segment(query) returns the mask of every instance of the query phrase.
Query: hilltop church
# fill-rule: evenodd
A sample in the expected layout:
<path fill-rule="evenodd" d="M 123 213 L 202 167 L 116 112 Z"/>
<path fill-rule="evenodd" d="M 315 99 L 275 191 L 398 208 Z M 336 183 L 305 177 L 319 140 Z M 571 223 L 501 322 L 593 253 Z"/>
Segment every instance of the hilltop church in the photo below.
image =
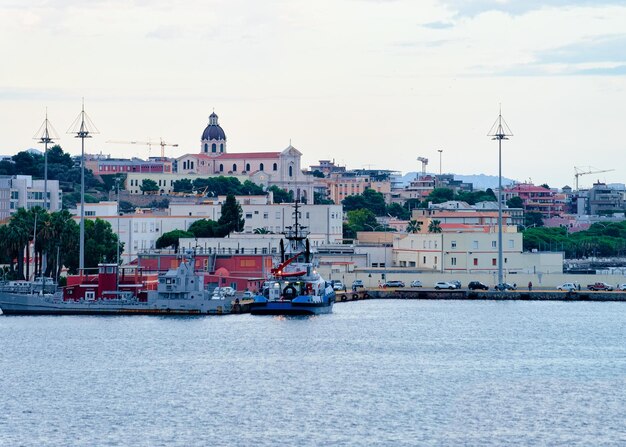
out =
<path fill-rule="evenodd" d="M 225 175 L 247 176 L 255 183 L 266 187 L 273 185 L 293 193 L 294 197 L 299 197 L 308 203 L 313 203 L 313 178 L 302 173 L 301 168 L 301 152 L 291 145 L 280 152 L 262 152 L 228 153 L 226 135 L 219 123 L 217 114 L 213 113 L 209 117 L 209 122 L 201 137 L 201 148 L 199 154 L 188 154 L 177 158 L 177 170 L 178 174 L 201 175 Z"/>

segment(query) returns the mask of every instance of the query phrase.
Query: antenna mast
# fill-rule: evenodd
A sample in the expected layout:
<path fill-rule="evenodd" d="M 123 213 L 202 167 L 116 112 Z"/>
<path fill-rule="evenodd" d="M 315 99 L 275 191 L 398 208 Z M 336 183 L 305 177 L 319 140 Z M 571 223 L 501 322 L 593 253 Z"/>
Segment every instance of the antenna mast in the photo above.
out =
<path fill-rule="evenodd" d="M 502 116 L 500 107 L 499 115 L 489 131 L 488 136 L 492 136 L 492 140 L 498 140 L 498 164 L 499 168 L 498 199 L 498 284 L 503 284 L 503 270 L 502 225 L 502 167 L 501 146 L 502 140 L 508 140 L 513 134 Z"/>
<path fill-rule="evenodd" d="M 84 139 L 93 137 L 90 135 L 100 133 L 84 110 L 84 99 L 83 97 L 81 111 L 70 127 L 67 132 L 69 134 L 75 134 L 75 138 L 81 138 L 81 203 L 80 226 L 80 240 L 79 263 L 79 275 L 84 273 L 84 242 L 85 237 L 84 218 L 85 212 L 84 208 L 85 204 L 85 167 L 84 144 Z"/>

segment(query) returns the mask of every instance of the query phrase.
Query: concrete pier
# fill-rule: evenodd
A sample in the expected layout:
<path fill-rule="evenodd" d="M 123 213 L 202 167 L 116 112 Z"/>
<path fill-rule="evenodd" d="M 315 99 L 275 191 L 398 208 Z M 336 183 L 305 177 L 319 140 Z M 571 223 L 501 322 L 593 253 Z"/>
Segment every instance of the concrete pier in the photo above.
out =
<path fill-rule="evenodd" d="M 501 292 L 502 291 L 473 291 L 465 289 L 453 290 L 446 290 L 400 288 L 396 289 L 369 289 L 359 293 L 358 299 L 406 299 L 429 300 L 525 300 L 548 301 L 626 301 L 626 292 L 617 291 L 613 292 L 593 292 L 584 290 L 568 292 L 562 291 L 547 291 L 543 290 L 533 291 L 522 290 Z M 352 293 L 348 292 L 347 301 L 353 300 Z M 341 301 L 338 294 L 337 302 Z"/>

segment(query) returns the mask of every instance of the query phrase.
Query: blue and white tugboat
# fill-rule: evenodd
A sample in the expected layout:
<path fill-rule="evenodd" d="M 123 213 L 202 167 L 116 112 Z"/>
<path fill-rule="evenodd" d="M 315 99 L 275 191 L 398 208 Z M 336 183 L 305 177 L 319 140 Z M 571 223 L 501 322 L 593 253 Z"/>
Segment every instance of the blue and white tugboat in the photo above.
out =
<path fill-rule="evenodd" d="M 335 298 L 335 293 L 331 284 L 326 282 L 317 272 L 313 261 L 306 227 L 299 224 L 298 219 L 299 213 L 297 200 L 294 206 L 295 223 L 293 227 L 286 227 L 287 231 L 283 233 L 287 242 L 286 247 L 283 240 L 280 241 L 280 263 L 271 270 L 271 276 L 263 288 L 262 294 L 255 297 L 254 302 L 250 304 L 250 312 L 254 315 L 313 315 L 331 313 Z"/>

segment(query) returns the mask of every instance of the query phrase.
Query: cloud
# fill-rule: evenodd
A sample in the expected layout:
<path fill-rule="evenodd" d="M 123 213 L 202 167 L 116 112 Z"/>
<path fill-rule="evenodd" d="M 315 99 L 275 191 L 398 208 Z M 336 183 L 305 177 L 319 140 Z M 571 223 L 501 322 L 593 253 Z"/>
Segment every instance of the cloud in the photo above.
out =
<path fill-rule="evenodd" d="M 575 7 L 589 6 L 594 7 L 613 5 L 624 6 L 624 0 L 478 0 L 474 1 L 462 0 L 441 0 L 441 3 L 454 11 L 460 16 L 474 16 L 491 11 L 498 11 L 514 15 L 518 15 L 526 13 L 530 11 L 546 8 Z"/>
<path fill-rule="evenodd" d="M 432 29 L 446 29 L 451 28 L 455 25 L 454 24 L 450 22 L 431 22 L 429 23 L 421 24 L 422 27 Z"/>

